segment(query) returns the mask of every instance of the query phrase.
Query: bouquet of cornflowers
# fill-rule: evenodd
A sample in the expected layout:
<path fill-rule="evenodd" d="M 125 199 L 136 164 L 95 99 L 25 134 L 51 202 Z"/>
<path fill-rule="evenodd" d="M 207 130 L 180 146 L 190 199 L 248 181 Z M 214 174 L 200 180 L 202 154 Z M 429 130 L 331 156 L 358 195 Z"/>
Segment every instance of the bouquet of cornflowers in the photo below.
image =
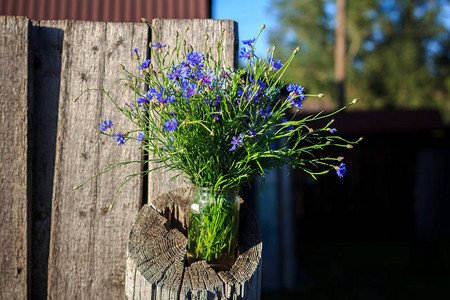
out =
<path fill-rule="evenodd" d="M 99 125 L 99 132 L 112 137 L 120 146 L 131 140 L 140 142 L 139 147 L 148 154 L 146 161 L 156 163 L 157 168 L 176 172 L 176 176 L 183 175 L 188 182 L 197 187 L 210 188 L 214 191 L 239 187 L 257 177 L 263 178 L 267 171 L 287 164 L 300 169 L 314 177 L 334 170 L 340 178 L 347 172 L 342 157 L 330 157 L 323 150 L 331 146 L 349 148 L 359 141 L 348 141 L 336 135 L 336 129 L 331 127 L 332 119 L 322 128 L 309 128 L 309 122 L 326 118 L 356 102 L 356 100 L 328 116 L 319 113 L 299 119 L 298 113 L 307 97 L 321 97 L 322 94 L 307 94 L 301 85 L 283 82 L 282 78 L 299 49 L 295 49 L 287 61 L 283 63 L 275 57 L 276 48 L 270 49 L 262 60 L 253 53 L 261 31 L 255 39 L 245 40 L 239 56 L 245 60 L 247 66 L 235 70 L 223 64 L 222 38 L 217 44 L 217 51 L 213 54 L 205 38 L 205 49 L 203 53 L 195 51 L 182 40 L 177 32 L 175 45 L 171 47 L 160 43 L 153 43 L 151 49 L 151 59 L 141 59 L 139 49 L 134 49 L 139 74 L 135 74 L 121 66 L 129 77 L 123 84 L 134 92 L 135 98 L 122 107 L 108 94 L 117 107 L 136 127 L 134 131 L 122 132 L 113 131 L 113 120 L 106 120 Z M 236 229 L 229 230 L 229 234 L 210 234 L 214 224 L 225 224 L 235 222 L 236 212 L 228 214 L 221 208 L 226 207 L 226 201 L 216 200 L 216 205 L 209 211 L 210 219 L 197 223 L 206 228 L 196 228 L 197 235 L 209 234 L 204 243 L 196 248 L 197 254 L 203 253 L 207 261 L 215 257 L 225 248 L 230 246 L 229 240 L 236 239 Z M 104 172 L 108 171 L 117 165 L 109 165 Z M 142 173 L 129 175 L 128 180 Z M 149 168 L 144 174 L 155 170 Z"/>

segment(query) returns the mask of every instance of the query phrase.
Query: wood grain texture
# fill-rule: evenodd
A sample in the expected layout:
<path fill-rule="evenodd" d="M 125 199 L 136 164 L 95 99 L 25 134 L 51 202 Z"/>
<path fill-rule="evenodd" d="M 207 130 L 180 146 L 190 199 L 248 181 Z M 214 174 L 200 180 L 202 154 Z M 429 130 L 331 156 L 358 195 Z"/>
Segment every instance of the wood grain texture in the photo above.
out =
<path fill-rule="evenodd" d="M 31 245 L 32 249 L 31 256 L 31 298 L 36 299 L 47 299 L 48 258 L 49 251 L 51 216 L 51 209 L 56 141 L 58 106 L 60 95 L 61 59 L 65 25 L 66 21 L 33 21 L 32 34 L 32 44 L 33 68 L 28 71 L 33 73 L 33 122 L 32 133 L 35 138 L 35 142 L 33 146 L 32 167 L 33 176 L 32 197 L 33 208 L 32 212 Z"/>
<path fill-rule="evenodd" d="M 28 18 L 20 17 L 8 17 L 0 16 L 0 23 L 0 129 L 0 250 L 0 299 L 27 299 L 29 295 L 29 277 L 30 273 L 29 248 L 29 226 L 31 187 L 32 183 L 31 170 L 30 132 L 32 83 L 28 70 L 31 62 L 29 51 L 30 44 L 31 24 Z"/>
<path fill-rule="evenodd" d="M 261 287 L 261 262 L 262 244 L 258 225 L 254 216 L 242 204 L 240 223 L 240 254 L 230 271 L 221 271 L 217 273 L 204 261 L 195 262 L 189 266 L 185 266 L 186 238 L 180 231 L 186 229 L 190 193 L 190 189 L 182 187 L 163 194 L 151 201 L 152 206 L 146 205 L 142 208 L 131 231 L 127 258 L 126 295 L 127 299 L 259 299 Z"/>
<path fill-rule="evenodd" d="M 148 29 L 144 24 L 68 21 L 65 27 L 62 60 L 61 93 L 59 108 L 52 210 L 52 221 L 49 262 L 48 297 L 52 299 L 122 299 L 124 295 L 126 243 L 131 225 L 135 219 L 141 203 L 141 185 L 139 179 L 135 179 L 126 184 L 119 193 L 113 209 L 107 210 L 112 201 L 114 191 L 124 179 L 126 175 L 139 172 L 141 168 L 139 163 L 120 167 L 93 180 L 78 190 L 73 191 L 73 187 L 99 172 L 109 163 L 133 160 L 140 160 L 140 153 L 135 144 L 120 146 L 111 139 L 96 133 L 99 123 L 106 119 L 110 119 L 114 121 L 113 132 L 131 130 L 124 117 L 102 93 L 92 92 L 86 94 L 76 103 L 72 102 L 80 93 L 89 88 L 109 88 L 113 81 L 123 75 L 117 63 L 121 63 L 130 69 L 136 68 L 133 53 L 133 47 L 145 48 L 148 42 Z M 110 90 L 114 98 L 120 96 L 121 87 L 117 85 Z M 125 93 L 123 98 L 115 98 L 121 106 L 133 96 Z"/>
<path fill-rule="evenodd" d="M 220 38 L 223 30 L 225 31 L 223 41 L 224 63 L 232 68 L 237 66 L 238 35 L 237 32 L 237 23 L 231 20 L 192 19 L 177 20 L 173 19 L 153 19 L 152 25 L 156 31 L 152 33 L 151 42 L 160 42 L 173 48 L 175 44 L 175 35 L 178 30 L 181 37 L 186 28 L 189 28 L 184 37 L 188 45 L 192 45 L 194 51 L 205 52 L 205 34 L 209 36 L 207 43 L 211 48 L 213 55 L 216 55 L 216 45 Z M 161 194 L 185 185 L 185 180 L 183 176 L 178 177 L 176 180 L 169 182 L 170 179 L 178 173 L 174 172 L 164 172 L 164 170 L 157 170 L 149 174 L 148 179 L 148 200 L 155 199 Z M 149 168 L 155 167 L 155 165 L 150 164 Z"/>

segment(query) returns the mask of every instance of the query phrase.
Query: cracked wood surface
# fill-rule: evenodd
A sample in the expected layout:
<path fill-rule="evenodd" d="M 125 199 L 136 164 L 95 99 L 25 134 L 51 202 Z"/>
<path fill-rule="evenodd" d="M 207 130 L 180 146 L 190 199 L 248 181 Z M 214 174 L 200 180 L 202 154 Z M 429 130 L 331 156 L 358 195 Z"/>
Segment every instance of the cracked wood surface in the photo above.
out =
<path fill-rule="evenodd" d="M 261 260 L 262 244 L 258 226 L 255 218 L 246 208 L 244 203 L 241 207 L 239 241 L 239 256 L 230 271 L 215 271 L 204 261 L 195 262 L 189 266 L 185 266 L 186 245 L 187 240 L 182 231 L 186 233 L 190 188 L 179 188 L 163 194 L 153 200 L 151 206 L 145 205 L 140 211 L 131 231 L 128 245 L 126 287 L 126 299 L 259 299 L 261 287 Z"/>

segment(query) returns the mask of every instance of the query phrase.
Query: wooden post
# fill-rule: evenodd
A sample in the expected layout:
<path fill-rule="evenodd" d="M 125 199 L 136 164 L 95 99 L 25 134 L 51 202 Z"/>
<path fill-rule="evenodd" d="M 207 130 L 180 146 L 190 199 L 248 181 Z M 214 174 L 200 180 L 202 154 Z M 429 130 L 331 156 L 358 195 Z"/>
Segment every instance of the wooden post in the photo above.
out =
<path fill-rule="evenodd" d="M 28 113 L 31 109 L 32 81 L 28 70 L 31 64 L 29 51 L 30 43 L 31 22 L 25 17 L 8 17 L 0 16 L 0 23 L 0 115 L 0 228 L 0 299 L 27 299 L 29 295 L 30 245 L 29 241 L 30 231 L 30 202 L 32 181 L 31 174 L 31 144 L 30 127 L 31 115 Z"/>
<path fill-rule="evenodd" d="M 124 299 L 125 254 L 129 231 L 141 205 L 141 192 L 139 177 L 125 185 L 119 193 L 114 208 L 109 210 L 115 189 L 120 185 L 126 175 L 139 172 L 141 168 L 140 163 L 132 164 L 118 168 L 93 180 L 78 190 L 73 191 L 73 187 L 99 172 L 110 163 L 134 160 L 140 161 L 140 152 L 135 145 L 118 146 L 116 142 L 97 133 L 98 126 L 103 120 L 110 119 L 114 121 L 113 132 L 126 131 L 129 124 L 106 96 L 98 91 L 85 94 L 76 104 L 72 101 L 88 88 L 102 88 L 109 89 L 115 79 L 121 75 L 120 62 L 130 69 L 136 67 L 133 51 L 134 47 L 145 49 L 148 43 L 148 28 L 144 24 L 67 21 L 65 28 L 62 61 L 61 91 L 60 96 L 52 210 L 52 218 L 49 263 L 48 297 L 54 299 Z M 117 85 L 110 91 L 121 106 L 132 98 L 131 92 L 120 98 L 121 86 Z"/>
<path fill-rule="evenodd" d="M 244 203 L 241 207 L 239 241 L 239 256 L 230 271 L 215 272 L 204 260 L 196 262 L 185 267 L 186 239 L 182 232 L 186 233 L 190 188 L 180 188 L 163 194 L 151 201 L 152 205 L 145 205 L 141 210 L 132 229 L 128 246 L 126 285 L 126 299 L 259 299 L 261 286 L 261 260 L 262 244 L 258 226 L 255 218 L 246 208 Z"/>

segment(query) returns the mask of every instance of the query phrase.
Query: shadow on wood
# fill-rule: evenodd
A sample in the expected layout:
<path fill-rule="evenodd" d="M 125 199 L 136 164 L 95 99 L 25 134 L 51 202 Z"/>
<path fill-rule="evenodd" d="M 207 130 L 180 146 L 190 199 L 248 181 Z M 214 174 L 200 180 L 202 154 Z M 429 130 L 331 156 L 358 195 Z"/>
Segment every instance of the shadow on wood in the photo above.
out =
<path fill-rule="evenodd" d="M 243 203 L 241 208 L 240 221 L 240 241 L 239 256 L 232 268 L 228 271 L 215 272 L 205 261 L 198 261 L 186 267 L 185 263 L 186 247 L 187 239 L 182 232 L 186 232 L 188 222 L 189 196 L 192 191 L 188 188 L 178 188 L 156 198 L 151 205 L 145 205 L 140 211 L 130 234 L 130 239 L 128 245 L 126 287 L 126 298 L 131 299 L 149 298 L 154 299 L 259 299 L 261 286 L 261 260 L 262 244 L 258 225 L 255 218 Z"/>

